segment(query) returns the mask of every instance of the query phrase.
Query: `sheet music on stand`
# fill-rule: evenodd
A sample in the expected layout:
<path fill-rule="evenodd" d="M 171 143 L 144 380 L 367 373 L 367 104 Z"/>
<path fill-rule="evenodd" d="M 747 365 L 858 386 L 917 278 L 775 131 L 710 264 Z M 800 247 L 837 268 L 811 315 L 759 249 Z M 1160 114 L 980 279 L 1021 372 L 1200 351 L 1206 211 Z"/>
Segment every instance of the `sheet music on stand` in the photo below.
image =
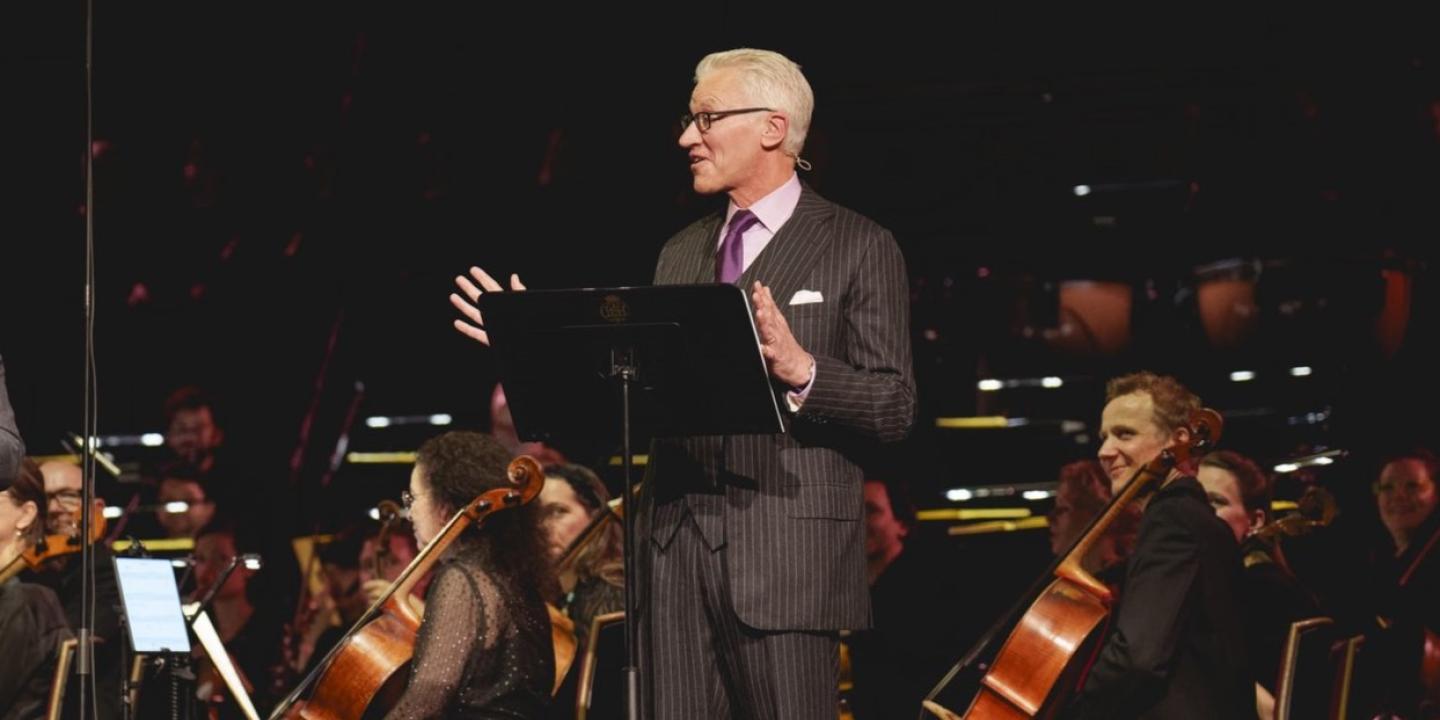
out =
<path fill-rule="evenodd" d="M 198 602 L 182 606 L 170 560 L 161 558 L 115 557 L 114 561 L 125 617 L 125 622 L 132 648 L 137 654 L 162 655 L 188 659 L 192 648 L 186 624 L 199 608 Z M 231 696 L 249 720 L 259 720 L 255 707 L 234 664 L 208 615 L 202 613 L 195 619 L 192 627 L 204 652 L 223 680 Z"/>

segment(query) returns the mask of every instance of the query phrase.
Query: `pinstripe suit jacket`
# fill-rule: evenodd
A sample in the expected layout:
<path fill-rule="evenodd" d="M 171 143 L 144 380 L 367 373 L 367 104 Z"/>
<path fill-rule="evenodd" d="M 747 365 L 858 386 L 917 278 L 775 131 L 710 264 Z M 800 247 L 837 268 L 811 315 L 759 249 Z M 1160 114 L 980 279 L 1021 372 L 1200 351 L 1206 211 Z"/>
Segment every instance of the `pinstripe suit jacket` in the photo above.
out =
<path fill-rule="evenodd" d="M 26 451 L 16 423 L 14 412 L 9 399 L 5 378 L 3 360 L 0 360 L 0 478 L 11 482 L 18 476 L 21 463 Z"/>
<path fill-rule="evenodd" d="M 709 545 L 725 552 L 731 599 L 741 621 L 754 628 L 773 631 L 858 629 L 869 626 L 870 613 L 864 552 L 862 471 L 851 456 L 864 438 L 890 442 L 903 438 L 912 426 L 916 408 L 909 333 L 908 280 L 902 255 L 891 234 L 872 221 L 823 199 L 806 185 L 794 213 L 737 282 L 748 290 L 756 279 L 769 286 L 799 344 L 816 358 L 816 376 L 800 412 L 786 418 L 786 434 L 707 437 L 657 441 L 651 449 L 641 527 L 658 548 L 667 546 L 689 508 Z M 716 243 L 725 218 L 722 211 L 701 219 L 671 238 L 661 252 L 655 275 L 656 285 L 714 282 Z M 823 302 L 790 306 L 790 298 L 800 289 L 821 292 Z M 664 588 L 655 588 L 653 597 L 664 598 Z M 775 385 L 778 396 L 789 389 Z"/>

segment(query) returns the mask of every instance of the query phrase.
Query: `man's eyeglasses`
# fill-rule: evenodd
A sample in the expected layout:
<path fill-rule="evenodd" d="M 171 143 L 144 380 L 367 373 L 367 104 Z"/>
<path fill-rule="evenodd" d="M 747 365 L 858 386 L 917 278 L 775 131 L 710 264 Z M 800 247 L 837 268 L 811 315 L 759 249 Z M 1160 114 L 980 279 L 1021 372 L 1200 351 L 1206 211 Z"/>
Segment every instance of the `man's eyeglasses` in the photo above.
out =
<path fill-rule="evenodd" d="M 81 491 L 75 490 L 63 490 L 47 494 L 49 500 L 63 506 L 69 506 L 73 507 L 81 505 L 82 500 L 82 495 Z"/>
<path fill-rule="evenodd" d="M 760 107 L 748 108 L 719 111 L 704 111 L 696 113 L 687 113 L 681 117 L 679 129 L 682 134 L 686 131 L 692 122 L 696 124 L 701 133 L 708 132 L 715 121 L 729 116 L 759 112 L 775 112 L 770 108 Z"/>
<path fill-rule="evenodd" d="M 408 511 L 412 506 L 415 500 L 419 497 L 422 497 L 411 493 L 409 489 L 402 490 L 401 497 L 403 507 Z"/>

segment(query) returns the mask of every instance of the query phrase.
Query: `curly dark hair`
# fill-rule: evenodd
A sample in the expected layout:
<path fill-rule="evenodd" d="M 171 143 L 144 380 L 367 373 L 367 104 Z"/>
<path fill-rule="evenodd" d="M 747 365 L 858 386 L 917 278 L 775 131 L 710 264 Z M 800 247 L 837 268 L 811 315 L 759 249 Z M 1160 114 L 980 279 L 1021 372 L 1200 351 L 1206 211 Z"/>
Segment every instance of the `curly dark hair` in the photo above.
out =
<path fill-rule="evenodd" d="M 445 515 L 452 515 L 487 490 L 510 486 L 507 470 L 510 459 L 509 452 L 490 435 L 465 431 L 452 431 L 427 440 L 417 451 L 416 463 Z M 479 544 L 483 563 L 487 570 L 517 587 L 537 587 L 543 596 L 553 599 L 559 592 L 549 558 L 538 503 L 530 503 L 496 512 L 487 517 L 482 526 L 469 528 L 467 535 Z"/>
<path fill-rule="evenodd" d="M 1191 414 L 1202 407 L 1201 400 L 1175 378 L 1144 371 L 1115 378 L 1109 381 L 1106 390 L 1106 402 L 1131 393 L 1144 392 L 1151 396 L 1154 406 L 1154 422 L 1167 433 L 1173 433 L 1179 428 L 1188 426 Z"/>

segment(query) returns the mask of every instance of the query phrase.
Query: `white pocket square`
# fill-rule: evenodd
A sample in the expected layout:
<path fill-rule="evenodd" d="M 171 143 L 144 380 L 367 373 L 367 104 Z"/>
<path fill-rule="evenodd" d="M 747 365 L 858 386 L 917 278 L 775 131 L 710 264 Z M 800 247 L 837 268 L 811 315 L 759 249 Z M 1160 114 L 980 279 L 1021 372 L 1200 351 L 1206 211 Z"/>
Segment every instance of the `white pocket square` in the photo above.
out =
<path fill-rule="evenodd" d="M 792 297 L 789 302 L 789 306 L 817 303 L 823 302 L 823 296 L 819 291 L 807 290 L 798 290 Z"/>

